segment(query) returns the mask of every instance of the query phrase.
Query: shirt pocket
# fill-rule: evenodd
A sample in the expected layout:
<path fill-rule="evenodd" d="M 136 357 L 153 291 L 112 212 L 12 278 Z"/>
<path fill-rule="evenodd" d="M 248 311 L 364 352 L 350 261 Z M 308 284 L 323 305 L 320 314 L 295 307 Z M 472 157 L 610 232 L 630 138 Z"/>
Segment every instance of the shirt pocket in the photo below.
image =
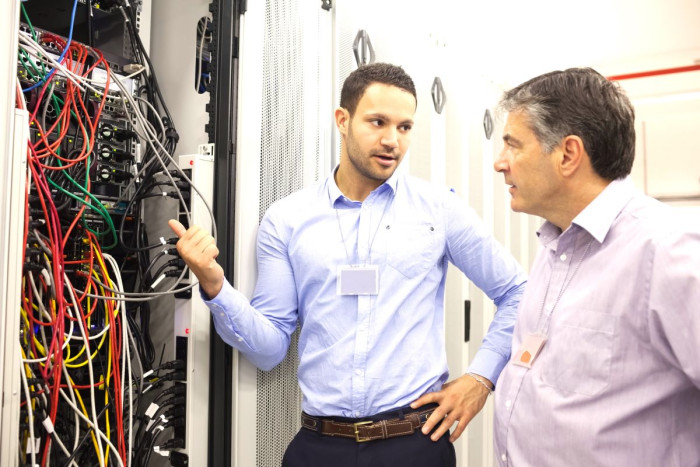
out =
<path fill-rule="evenodd" d="M 541 377 L 545 384 L 564 390 L 588 396 L 596 396 L 609 386 L 617 324 L 617 317 L 611 314 L 579 309 L 574 316 L 568 318 L 550 331 L 550 335 L 554 336 L 549 343 L 548 357 L 541 362 Z"/>
<path fill-rule="evenodd" d="M 444 232 L 441 232 L 437 225 L 429 221 L 416 221 L 397 222 L 391 225 L 390 232 L 388 237 L 387 262 L 390 266 L 408 278 L 412 278 L 424 273 L 436 263 L 442 254 L 441 246 L 444 242 Z"/>

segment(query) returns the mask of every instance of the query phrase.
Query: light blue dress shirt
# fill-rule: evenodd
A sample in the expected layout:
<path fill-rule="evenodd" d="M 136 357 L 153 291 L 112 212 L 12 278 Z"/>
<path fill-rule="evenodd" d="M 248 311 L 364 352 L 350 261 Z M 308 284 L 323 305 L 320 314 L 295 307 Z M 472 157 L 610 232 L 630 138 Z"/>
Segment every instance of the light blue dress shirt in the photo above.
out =
<path fill-rule="evenodd" d="M 258 278 L 251 302 L 227 283 L 215 298 L 207 302 L 213 314 L 215 326 L 220 336 L 262 370 L 274 368 L 285 356 L 298 321 L 301 326 L 298 349 L 300 362 L 298 376 L 303 396 L 302 409 L 312 415 L 362 417 L 409 404 L 424 393 L 439 390 L 448 377 L 444 340 L 444 287 L 449 260 L 492 299 L 498 307 L 486 337 L 469 370 L 496 381 L 509 357 L 515 316 L 526 278 L 518 263 L 491 237 L 474 211 L 449 190 L 409 176 L 396 173 L 361 202 L 349 200 L 339 190 L 332 175 L 315 186 L 297 192 L 271 205 L 258 228 Z M 337 295 L 338 266 L 368 264 L 379 267 L 379 291 L 377 295 Z"/>
<path fill-rule="evenodd" d="M 685 467 L 700 465 L 700 268 L 700 226 L 696 220 L 678 218 L 671 208 L 636 191 L 629 181 L 614 181 L 585 208 L 564 233 L 547 221 L 538 232 L 542 247 L 532 267 L 514 335 L 514 355 L 526 336 L 541 331 L 548 337 L 531 369 L 508 363 L 496 387 L 494 444 L 498 466 L 644 466 Z"/>

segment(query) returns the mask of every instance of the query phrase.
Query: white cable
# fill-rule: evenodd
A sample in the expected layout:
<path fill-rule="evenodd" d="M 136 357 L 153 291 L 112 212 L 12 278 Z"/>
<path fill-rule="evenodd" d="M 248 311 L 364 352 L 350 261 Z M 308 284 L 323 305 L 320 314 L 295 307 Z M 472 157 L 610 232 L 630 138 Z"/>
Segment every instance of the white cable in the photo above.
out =
<path fill-rule="evenodd" d="M 43 294 L 40 294 L 36 287 L 36 285 L 34 281 L 33 274 L 29 273 L 28 276 L 30 285 L 34 293 L 39 297 L 43 297 Z M 30 359 L 24 358 L 21 360 L 25 363 L 41 363 L 46 362 L 49 357 L 48 355 L 42 358 L 38 358 Z M 51 320 L 51 316 L 48 313 L 43 306 L 43 301 L 39 301 L 38 303 L 43 315 Z M 45 349 L 49 349 L 48 348 L 44 332 L 44 326 L 41 326 L 40 330 L 41 330 L 42 343 Z M 64 340 L 63 348 L 60 350 L 65 351 L 65 350 L 69 344 L 69 340 Z M 74 323 L 70 320 L 70 336 L 72 337 Z M 52 279 L 50 275 L 48 276 Z"/>
<path fill-rule="evenodd" d="M 132 337 L 129 328 L 126 307 L 124 302 L 120 301 L 117 305 L 122 315 L 122 328 L 123 336 L 122 340 L 125 352 L 122 361 L 122 376 L 121 381 L 122 411 L 124 408 L 125 379 L 129 381 L 128 387 L 129 401 L 128 431 L 129 435 L 127 442 L 127 467 L 131 465 L 131 454 L 133 447 L 133 386 L 131 383 L 133 377 L 129 342 L 128 338 Z M 108 254 L 103 253 L 103 257 L 112 268 L 118 291 L 123 289 L 121 273 L 115 258 Z M 140 363 L 140 359 L 136 358 Z M 125 364 L 127 368 L 125 372 Z"/>
<path fill-rule="evenodd" d="M 84 88 L 79 81 L 84 81 L 83 78 L 77 75 L 49 55 L 46 54 L 41 45 L 21 34 L 19 36 L 19 43 L 20 49 L 24 50 L 30 57 L 46 62 L 56 69 L 56 74 L 71 81 L 84 93 L 86 87 L 95 92 L 99 91 L 88 84 Z"/>
<path fill-rule="evenodd" d="M 29 435 L 27 450 L 29 453 L 31 443 L 31 453 L 32 466 L 37 465 L 36 458 L 36 451 L 34 441 L 35 437 L 34 432 L 34 417 L 33 410 L 31 402 L 31 397 L 27 380 L 26 373 L 22 367 L 21 375 L 22 383 L 25 394 L 25 399 L 27 407 L 28 418 L 29 428 Z"/>
<path fill-rule="evenodd" d="M 87 353 L 86 357 L 89 377 L 92 415 L 94 420 L 94 426 L 99 427 L 96 409 L 95 390 L 95 382 L 92 361 L 92 357 L 90 353 L 89 339 L 88 338 L 82 322 L 82 317 L 78 316 L 78 323 L 80 331 L 83 336 Z M 103 448 L 99 437 L 97 437 L 98 453 L 100 467 L 104 467 Z M 75 304 L 76 300 L 71 287 L 68 287 L 68 291 L 71 297 L 72 302 Z M 64 273 L 64 280 L 70 283 L 66 273 Z"/>

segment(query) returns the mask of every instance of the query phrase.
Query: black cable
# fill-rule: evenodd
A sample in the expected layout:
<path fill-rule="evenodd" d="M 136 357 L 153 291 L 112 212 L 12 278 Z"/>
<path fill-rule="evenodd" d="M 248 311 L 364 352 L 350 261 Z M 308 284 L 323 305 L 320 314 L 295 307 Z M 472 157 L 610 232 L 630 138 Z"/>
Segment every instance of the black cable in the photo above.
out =
<path fill-rule="evenodd" d="M 145 459 L 144 466 L 148 466 L 150 459 L 152 453 L 157 440 L 164 433 L 165 429 L 173 427 L 180 426 L 184 425 L 184 417 L 179 417 L 174 419 L 170 420 L 163 425 L 163 430 L 161 430 L 157 433 L 154 433 L 151 438 L 146 455 Z"/>
<path fill-rule="evenodd" d="M 83 445 L 94 430 L 92 427 L 88 426 L 88 430 L 87 431 L 79 443 L 73 451 L 73 452 L 67 459 L 63 466 L 67 467 L 78 453 Z M 97 417 L 97 422 L 99 420 L 108 408 L 110 404 L 106 404 Z"/>

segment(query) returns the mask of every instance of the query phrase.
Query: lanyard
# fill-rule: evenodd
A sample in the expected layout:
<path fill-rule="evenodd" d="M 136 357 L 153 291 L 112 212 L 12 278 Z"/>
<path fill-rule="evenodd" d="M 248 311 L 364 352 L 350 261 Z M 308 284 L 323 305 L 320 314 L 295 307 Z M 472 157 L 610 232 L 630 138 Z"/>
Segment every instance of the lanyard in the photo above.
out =
<path fill-rule="evenodd" d="M 537 328 L 538 334 L 544 336 L 546 335 L 550 323 L 551 317 L 564 292 L 573 279 L 590 249 L 593 239 L 592 237 L 587 244 L 583 253 L 579 259 L 570 278 L 568 269 L 564 279 L 564 283 L 553 304 L 549 308 L 545 310 L 545 303 L 549 289 L 550 288 L 552 275 L 549 278 L 546 287 L 541 306 L 540 317 Z"/>
<path fill-rule="evenodd" d="M 394 191 L 391 196 L 386 202 L 377 226 L 368 247 L 368 259 L 371 265 L 371 252 L 373 244 L 375 240 L 383 219 L 389 207 L 393 202 L 396 192 Z M 341 225 L 339 213 L 337 208 L 335 208 L 336 217 L 339 230 L 341 238 L 345 251 L 347 262 L 348 265 L 352 264 L 350 258 L 343 232 L 342 225 Z M 358 231 L 358 243 L 359 241 L 359 229 Z M 367 261 L 362 264 L 366 265 Z M 359 254 L 359 248 L 358 250 L 358 256 Z M 358 258 L 359 261 L 359 255 Z"/>

